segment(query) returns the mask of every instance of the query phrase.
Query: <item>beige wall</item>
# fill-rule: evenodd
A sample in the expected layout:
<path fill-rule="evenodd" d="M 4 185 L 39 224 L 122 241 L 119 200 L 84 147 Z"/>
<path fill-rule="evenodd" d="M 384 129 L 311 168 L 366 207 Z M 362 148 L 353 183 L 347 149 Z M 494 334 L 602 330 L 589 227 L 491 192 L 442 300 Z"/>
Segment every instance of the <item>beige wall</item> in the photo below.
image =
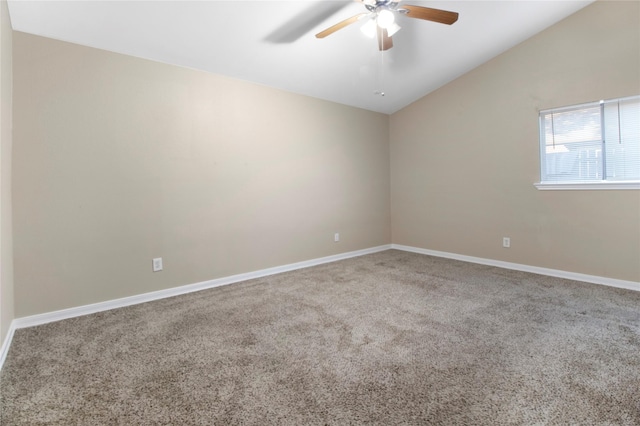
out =
<path fill-rule="evenodd" d="M 14 32 L 14 208 L 16 317 L 20 317 L 133 295 L 390 243 L 390 212 L 388 116 L 200 72 Z M 163 256 L 164 272 L 151 273 L 151 259 Z M 333 243 L 334 232 L 340 232 L 341 242 Z"/>
<path fill-rule="evenodd" d="M 539 179 L 537 110 L 569 104 L 640 93 L 639 2 L 597 2 L 392 116 L 378 114 L 187 69 L 170 66 L 20 33 L 13 33 L 14 101 L 13 207 L 15 251 L 15 317 L 22 317 L 390 243 L 629 280 L 640 280 L 640 196 L 637 191 L 537 191 L 532 184 Z M 10 216 L 3 213 L 11 204 L 6 150 L 11 147 L 2 136 L 2 243 L 11 242 Z M 2 274 L 2 333 L 12 318 L 12 282 Z M 151 273 L 151 258 L 164 257 L 165 271 Z M 3 46 L 3 80 L 12 57 Z M 3 89 L 3 136 L 7 127 L 5 103 L 10 100 Z M 501 248 L 502 236 L 512 237 L 512 249 Z M 3 23 L 3 43 L 12 36 Z M 341 232 L 341 243 L 333 243 L 333 232 Z M 12 255 L 3 249 L 3 262 Z"/>
<path fill-rule="evenodd" d="M 12 223 L 11 174 L 12 138 L 12 33 L 6 1 L 2 0 L 0 4 L 0 346 L 4 341 L 11 323 L 14 318 L 13 269 Z"/>
<path fill-rule="evenodd" d="M 538 113 L 541 109 L 640 93 L 640 2 L 597 2 L 395 114 L 390 119 L 392 195 L 392 241 L 397 244 L 626 280 L 640 281 L 640 191 L 537 191 L 532 184 L 539 180 Z M 502 236 L 511 236 L 511 249 L 502 248 Z"/>

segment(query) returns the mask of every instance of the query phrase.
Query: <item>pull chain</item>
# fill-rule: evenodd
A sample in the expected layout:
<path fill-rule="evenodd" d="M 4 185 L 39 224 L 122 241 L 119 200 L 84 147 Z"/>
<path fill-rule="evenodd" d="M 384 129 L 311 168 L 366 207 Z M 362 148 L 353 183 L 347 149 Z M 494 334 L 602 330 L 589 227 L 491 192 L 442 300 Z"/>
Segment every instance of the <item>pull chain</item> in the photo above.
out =
<path fill-rule="evenodd" d="M 382 50 L 381 38 L 382 34 L 381 35 L 382 29 L 378 28 L 377 29 L 380 33 L 378 39 L 378 43 L 380 54 L 379 66 L 378 79 L 378 83 L 379 89 L 373 92 L 375 94 L 384 97 L 385 95 L 383 86 L 384 68 L 384 50 Z"/>
<path fill-rule="evenodd" d="M 379 77 L 379 92 L 380 96 L 385 96 L 384 87 L 384 52 L 382 49 L 380 52 L 380 56 Z"/>

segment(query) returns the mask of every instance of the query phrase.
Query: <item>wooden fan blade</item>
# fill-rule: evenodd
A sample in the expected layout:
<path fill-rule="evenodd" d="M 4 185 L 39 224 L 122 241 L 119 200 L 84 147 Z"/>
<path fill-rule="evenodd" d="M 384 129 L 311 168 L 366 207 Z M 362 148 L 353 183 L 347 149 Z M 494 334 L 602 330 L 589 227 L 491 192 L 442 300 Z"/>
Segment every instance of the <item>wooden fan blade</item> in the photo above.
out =
<path fill-rule="evenodd" d="M 400 8 L 408 10 L 407 16 L 413 18 L 427 20 L 449 25 L 455 23 L 458 19 L 458 13 L 443 10 L 411 5 L 402 5 Z"/>
<path fill-rule="evenodd" d="M 385 51 L 393 47 L 393 44 L 392 39 L 388 34 L 387 29 L 385 29 L 377 27 L 377 34 L 378 46 L 379 50 L 384 51 Z"/>
<path fill-rule="evenodd" d="M 322 31 L 314 36 L 317 38 L 323 38 L 359 20 L 363 16 L 367 13 L 361 13 L 340 22 Z"/>

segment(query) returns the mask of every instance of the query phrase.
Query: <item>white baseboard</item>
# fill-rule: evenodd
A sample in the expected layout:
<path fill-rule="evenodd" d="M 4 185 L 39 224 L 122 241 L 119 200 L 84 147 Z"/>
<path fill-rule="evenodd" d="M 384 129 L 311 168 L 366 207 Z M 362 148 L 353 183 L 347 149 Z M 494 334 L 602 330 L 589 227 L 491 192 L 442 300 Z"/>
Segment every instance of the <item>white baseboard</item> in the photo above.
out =
<path fill-rule="evenodd" d="M 344 253 L 251 272 L 153 292 L 87 305 L 41 314 L 13 319 L 6 337 L 0 348 L 0 371 L 4 364 L 15 330 L 104 311 L 133 305 L 203 290 L 276 274 L 318 265 L 392 249 L 452 259 L 551 276 L 621 288 L 640 291 L 640 283 L 545 268 L 450 253 L 394 244 L 389 244 L 361 250 Z"/>
<path fill-rule="evenodd" d="M 640 291 L 640 282 L 622 280 L 604 277 L 539 267 L 496 260 L 463 255 L 408 246 L 392 244 L 390 248 L 394 249 L 439 257 L 498 267 L 502 268 L 527 272 L 543 275 L 608 286 L 638 291 Z"/>
<path fill-rule="evenodd" d="M 339 254 L 260 270 L 211 280 L 142 294 L 93 304 L 14 319 L 13 323 L 16 329 L 34 326 L 108 310 L 147 302 L 180 295 L 248 280 L 332 262 L 391 249 L 391 244 Z"/>
<path fill-rule="evenodd" d="M 1 370 L 8 353 L 12 340 L 15 330 L 15 324 L 12 320 L 6 336 L 0 347 L 0 370 Z"/>
<path fill-rule="evenodd" d="M 342 260 L 391 249 L 391 244 L 344 253 L 260 270 L 172 288 L 93 304 L 24 317 L 14 319 L 11 323 L 9 331 L 0 349 L 0 371 L 7 356 L 15 330 L 86 315 L 161 299 L 226 285 L 257 278 Z"/>

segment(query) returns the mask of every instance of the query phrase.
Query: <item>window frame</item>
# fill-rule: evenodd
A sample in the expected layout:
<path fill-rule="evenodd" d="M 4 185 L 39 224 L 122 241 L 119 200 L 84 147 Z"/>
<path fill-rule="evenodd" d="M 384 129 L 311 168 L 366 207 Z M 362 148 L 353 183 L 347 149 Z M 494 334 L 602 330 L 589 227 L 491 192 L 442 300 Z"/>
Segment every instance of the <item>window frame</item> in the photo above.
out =
<path fill-rule="evenodd" d="M 603 107 L 605 103 L 627 100 L 632 99 L 637 99 L 640 103 L 640 95 L 629 96 L 590 102 L 562 107 L 539 110 L 538 119 L 539 135 L 538 139 L 539 151 L 539 173 L 540 180 L 533 185 L 539 190 L 640 190 L 640 180 L 614 180 L 608 179 L 585 181 L 543 181 L 542 178 L 545 173 L 545 167 L 547 156 L 545 139 L 545 117 L 549 112 L 557 113 L 566 111 L 577 110 L 595 106 L 599 104 L 601 109 L 601 131 L 603 136 L 605 131 L 604 122 Z M 605 173 L 606 167 L 606 158 L 603 166 L 603 173 Z M 606 139 L 603 144 L 603 150 L 605 149 Z"/>

